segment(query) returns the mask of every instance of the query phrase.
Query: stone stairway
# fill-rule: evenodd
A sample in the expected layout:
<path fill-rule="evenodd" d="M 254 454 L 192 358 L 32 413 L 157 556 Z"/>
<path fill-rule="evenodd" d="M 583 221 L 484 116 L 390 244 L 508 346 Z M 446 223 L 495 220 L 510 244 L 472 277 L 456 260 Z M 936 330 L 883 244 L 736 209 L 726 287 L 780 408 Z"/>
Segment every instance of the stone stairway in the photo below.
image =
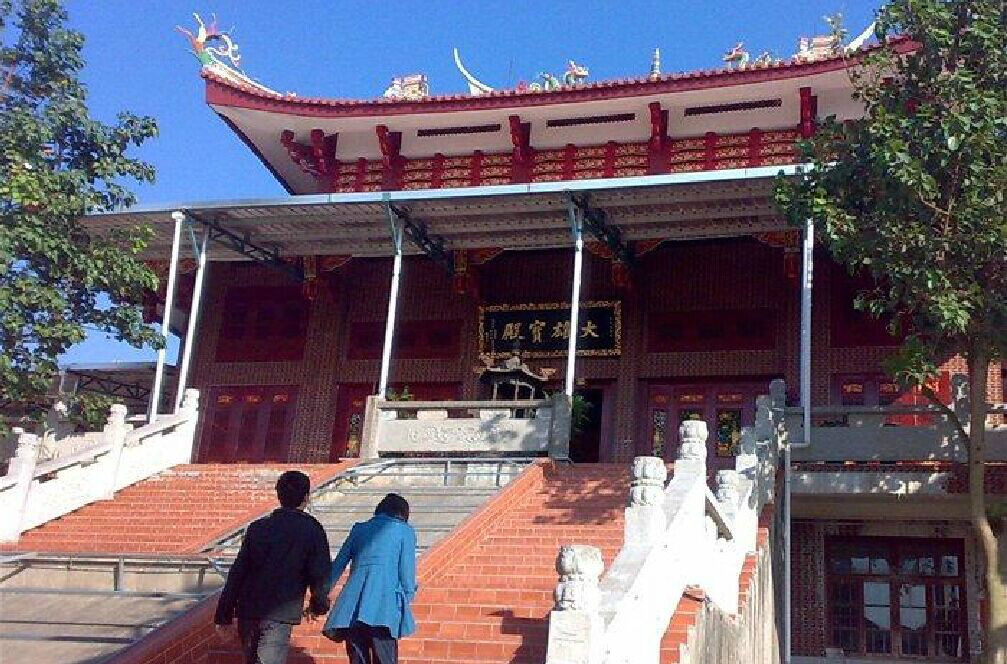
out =
<path fill-rule="evenodd" d="M 454 664 L 480 662 L 503 664 L 540 664 L 544 661 L 548 632 L 548 615 L 553 606 L 553 591 L 557 582 L 555 559 L 560 546 L 574 542 L 600 546 L 607 566 L 622 546 L 623 514 L 629 477 L 624 465 L 558 466 L 544 465 L 528 471 L 539 474 L 538 479 L 503 491 L 487 508 L 495 514 L 489 523 L 470 532 L 455 531 L 419 563 L 420 589 L 413 607 L 419 631 L 399 645 L 403 664 Z M 303 664 L 316 663 L 341 664 L 346 662 L 343 646 L 318 636 L 318 625 L 301 625 L 296 629 L 289 663 Z M 241 664 L 237 653 L 210 645 L 209 664 Z"/>
<path fill-rule="evenodd" d="M 410 505 L 410 522 L 417 532 L 417 554 L 420 555 L 453 530 L 456 526 L 493 496 L 528 464 L 527 460 L 482 461 L 478 460 L 407 460 L 403 459 L 362 464 L 343 476 L 319 487 L 313 492 L 308 511 L 320 521 L 327 533 L 333 558 L 355 522 L 365 521 L 371 517 L 378 502 L 389 492 L 395 492 L 406 498 Z M 237 554 L 244 532 L 243 528 L 204 549 L 222 568 L 226 569 Z"/>
<path fill-rule="evenodd" d="M 352 523 L 368 519 L 380 498 L 392 490 L 411 501 L 411 520 L 418 533 L 420 591 L 414 605 L 419 631 L 400 645 L 403 664 L 438 664 L 477 662 L 524 664 L 543 662 L 556 580 L 555 559 L 559 546 L 575 542 L 599 546 L 608 565 L 622 544 L 623 512 L 629 477 L 625 465 L 565 466 L 543 461 L 528 467 L 528 460 L 486 460 L 402 459 L 345 467 L 317 484 L 309 509 L 325 525 L 334 554 Z M 21 574 L 22 583 L 0 598 L 8 607 L 0 612 L 0 660 L 75 663 L 112 661 L 116 664 L 241 664 L 241 655 L 214 639 L 212 627 L 213 597 L 200 601 L 220 585 L 228 564 L 236 553 L 248 518 L 228 532 L 204 539 L 172 577 L 167 555 L 142 562 L 136 574 L 122 576 L 123 564 L 105 560 L 103 570 L 81 573 L 80 562 L 57 559 L 45 578 Z M 344 647 L 320 637 L 318 623 L 296 628 L 289 663 L 345 663 Z M 182 492 L 155 504 L 167 516 L 166 531 L 192 511 L 192 503 Z M 62 603 L 58 600 L 77 595 L 66 592 L 68 581 L 87 587 L 78 600 Z M 166 573 L 153 586 L 146 568 L 154 565 Z M 256 507 L 259 515 L 273 506 Z"/>
<path fill-rule="evenodd" d="M 310 476 L 313 485 L 321 485 L 351 467 L 351 463 L 337 464 L 186 464 L 173 467 L 116 493 L 113 500 L 95 502 L 24 533 L 16 545 L 0 545 L 0 550 L 40 553 L 101 554 L 173 554 L 196 553 L 209 541 L 276 507 L 275 483 L 278 476 L 287 469 L 301 469 Z"/>

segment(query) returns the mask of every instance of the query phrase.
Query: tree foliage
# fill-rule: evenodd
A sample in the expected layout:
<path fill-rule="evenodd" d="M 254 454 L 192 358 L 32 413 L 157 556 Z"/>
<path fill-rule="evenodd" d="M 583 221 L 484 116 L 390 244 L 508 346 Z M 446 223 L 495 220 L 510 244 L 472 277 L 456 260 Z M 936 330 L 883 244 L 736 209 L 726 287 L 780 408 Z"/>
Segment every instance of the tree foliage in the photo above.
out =
<path fill-rule="evenodd" d="M 92 118 L 87 107 L 87 90 L 81 82 L 83 35 L 66 27 L 67 15 L 59 0 L 0 0 L 0 179 L 0 406 L 20 406 L 36 416 L 46 408 L 57 367 L 57 358 L 72 345 L 83 340 L 89 327 L 136 346 L 160 344 L 160 338 L 143 321 L 140 305 L 144 291 L 157 288 L 157 277 L 137 258 L 151 236 L 149 228 L 120 229 L 102 238 L 89 233 L 81 223 L 82 215 L 127 207 L 136 201 L 126 185 L 127 181 L 152 182 L 154 167 L 126 154 L 129 148 L 157 135 L 155 120 L 123 111 L 113 125 Z M 102 295 L 108 296 L 109 306 L 100 305 Z"/>
<path fill-rule="evenodd" d="M 825 239 L 834 256 L 854 271 L 868 270 L 878 286 L 860 295 L 857 305 L 878 315 L 889 314 L 910 340 L 894 367 L 905 383 L 922 384 L 936 369 L 938 358 L 981 351 L 988 357 L 1003 356 L 1007 346 L 1007 51 L 1007 17 L 1001 0 L 894 0 L 879 12 L 877 34 L 889 44 L 849 68 L 856 95 L 865 108 L 864 119 L 842 122 L 826 117 L 814 139 L 802 145 L 806 159 L 815 166 L 804 178 L 781 183 L 776 198 L 795 224 L 811 218 L 824 223 Z M 914 45 L 912 53 L 899 53 Z"/>
<path fill-rule="evenodd" d="M 800 178 L 779 181 L 776 199 L 793 223 L 822 222 L 829 251 L 853 272 L 869 271 L 876 286 L 858 296 L 857 305 L 877 315 L 890 315 L 893 326 L 906 335 L 906 343 L 888 367 L 903 384 L 919 386 L 945 414 L 968 454 L 970 520 L 983 554 L 989 608 L 983 662 L 1007 664 L 1007 584 L 998 569 L 1005 527 L 996 509 L 987 509 L 985 485 L 987 382 L 990 361 L 1007 356 L 1007 32 L 1007 3 L 1002 0 L 891 0 L 878 12 L 877 35 L 885 47 L 855 57 L 849 68 L 856 99 L 864 106 L 863 118 L 842 122 L 827 117 L 814 138 L 801 147 L 812 168 Z M 968 414 L 948 407 L 926 386 L 942 361 L 957 354 L 967 360 L 971 402 Z"/>

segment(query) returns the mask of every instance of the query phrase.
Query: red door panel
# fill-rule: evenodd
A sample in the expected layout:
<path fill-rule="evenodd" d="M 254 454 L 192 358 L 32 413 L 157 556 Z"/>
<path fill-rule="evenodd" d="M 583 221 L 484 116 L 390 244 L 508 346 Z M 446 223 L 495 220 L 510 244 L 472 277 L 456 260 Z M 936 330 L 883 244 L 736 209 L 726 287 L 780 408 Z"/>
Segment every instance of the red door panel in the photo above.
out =
<path fill-rule="evenodd" d="M 199 461 L 206 463 L 232 463 L 236 462 L 257 463 L 268 461 L 286 461 L 288 456 L 297 392 L 296 386 L 219 386 L 211 389 L 209 411 L 200 443 Z"/>

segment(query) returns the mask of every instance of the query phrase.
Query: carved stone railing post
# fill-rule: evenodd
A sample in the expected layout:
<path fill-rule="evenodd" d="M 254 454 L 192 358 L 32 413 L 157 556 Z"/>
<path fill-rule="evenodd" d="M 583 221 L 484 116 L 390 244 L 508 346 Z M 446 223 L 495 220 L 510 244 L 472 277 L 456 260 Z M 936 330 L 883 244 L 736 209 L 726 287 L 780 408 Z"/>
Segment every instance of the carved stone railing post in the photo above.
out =
<path fill-rule="evenodd" d="M 680 424 L 679 433 L 681 442 L 678 454 L 678 460 L 675 464 L 682 463 L 701 465 L 705 467 L 707 456 L 707 445 L 708 429 L 705 421 L 695 420 L 688 420 Z"/>
<path fill-rule="evenodd" d="M 560 549 L 556 563 L 559 580 L 554 593 L 555 606 L 550 615 L 546 664 L 598 664 L 602 661 L 604 624 L 599 611 L 600 601 L 599 578 L 605 566 L 599 548 L 586 545 L 567 545 Z"/>
<path fill-rule="evenodd" d="M 715 495 L 726 517 L 733 520 L 738 510 L 739 504 L 739 473 L 735 470 L 719 470 L 716 475 L 716 486 Z"/>
<path fill-rule="evenodd" d="M 197 451 L 197 445 L 196 436 L 199 414 L 199 401 L 200 393 L 198 389 L 192 388 L 188 388 L 184 390 L 182 400 L 179 406 L 179 414 L 187 416 L 187 422 L 183 425 L 189 444 L 187 450 L 180 450 L 180 455 L 182 462 L 195 462 Z"/>
<path fill-rule="evenodd" d="M 40 446 L 38 457 L 39 462 L 47 461 L 55 458 L 59 455 L 58 442 L 73 430 L 68 416 L 69 410 L 64 401 L 57 399 L 46 414 L 41 430 Z"/>
<path fill-rule="evenodd" d="M 110 412 L 103 430 L 106 443 L 110 445 L 109 451 L 102 462 L 105 468 L 102 486 L 97 495 L 98 499 L 110 500 L 114 498 L 126 437 L 126 426 L 125 419 L 127 412 L 126 406 L 122 404 L 115 404 L 110 407 Z"/>
<path fill-rule="evenodd" d="M 663 506 L 665 485 L 667 480 L 667 466 L 662 458 L 650 456 L 635 457 L 632 466 L 632 477 L 628 503 L 625 512 L 625 522 L 624 543 L 629 544 L 640 544 L 652 542 L 663 534 L 667 524 Z"/>
<path fill-rule="evenodd" d="M 25 432 L 22 428 L 15 428 L 13 432 L 17 439 L 16 455 L 10 460 L 8 474 L 15 482 L 14 487 L 4 492 L 4 499 L 0 505 L 0 541 L 15 542 L 19 539 L 36 466 L 40 442 L 37 435 Z"/>

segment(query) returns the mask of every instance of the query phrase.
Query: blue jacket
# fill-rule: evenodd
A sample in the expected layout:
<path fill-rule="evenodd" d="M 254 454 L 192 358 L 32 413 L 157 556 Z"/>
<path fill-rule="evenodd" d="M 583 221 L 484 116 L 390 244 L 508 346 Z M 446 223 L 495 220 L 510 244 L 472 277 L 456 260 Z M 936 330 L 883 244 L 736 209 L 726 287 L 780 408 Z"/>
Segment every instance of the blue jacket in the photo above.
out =
<path fill-rule="evenodd" d="M 331 566 L 330 588 L 336 584 L 347 566 L 352 561 L 350 575 L 323 628 L 323 633 L 332 638 L 338 637 L 338 629 L 350 627 L 355 620 L 371 626 L 386 626 L 395 639 L 407 636 L 415 631 L 415 623 L 409 606 L 416 592 L 415 565 L 416 535 L 411 525 L 397 518 L 385 515 L 377 515 L 367 521 L 354 525 Z"/>

